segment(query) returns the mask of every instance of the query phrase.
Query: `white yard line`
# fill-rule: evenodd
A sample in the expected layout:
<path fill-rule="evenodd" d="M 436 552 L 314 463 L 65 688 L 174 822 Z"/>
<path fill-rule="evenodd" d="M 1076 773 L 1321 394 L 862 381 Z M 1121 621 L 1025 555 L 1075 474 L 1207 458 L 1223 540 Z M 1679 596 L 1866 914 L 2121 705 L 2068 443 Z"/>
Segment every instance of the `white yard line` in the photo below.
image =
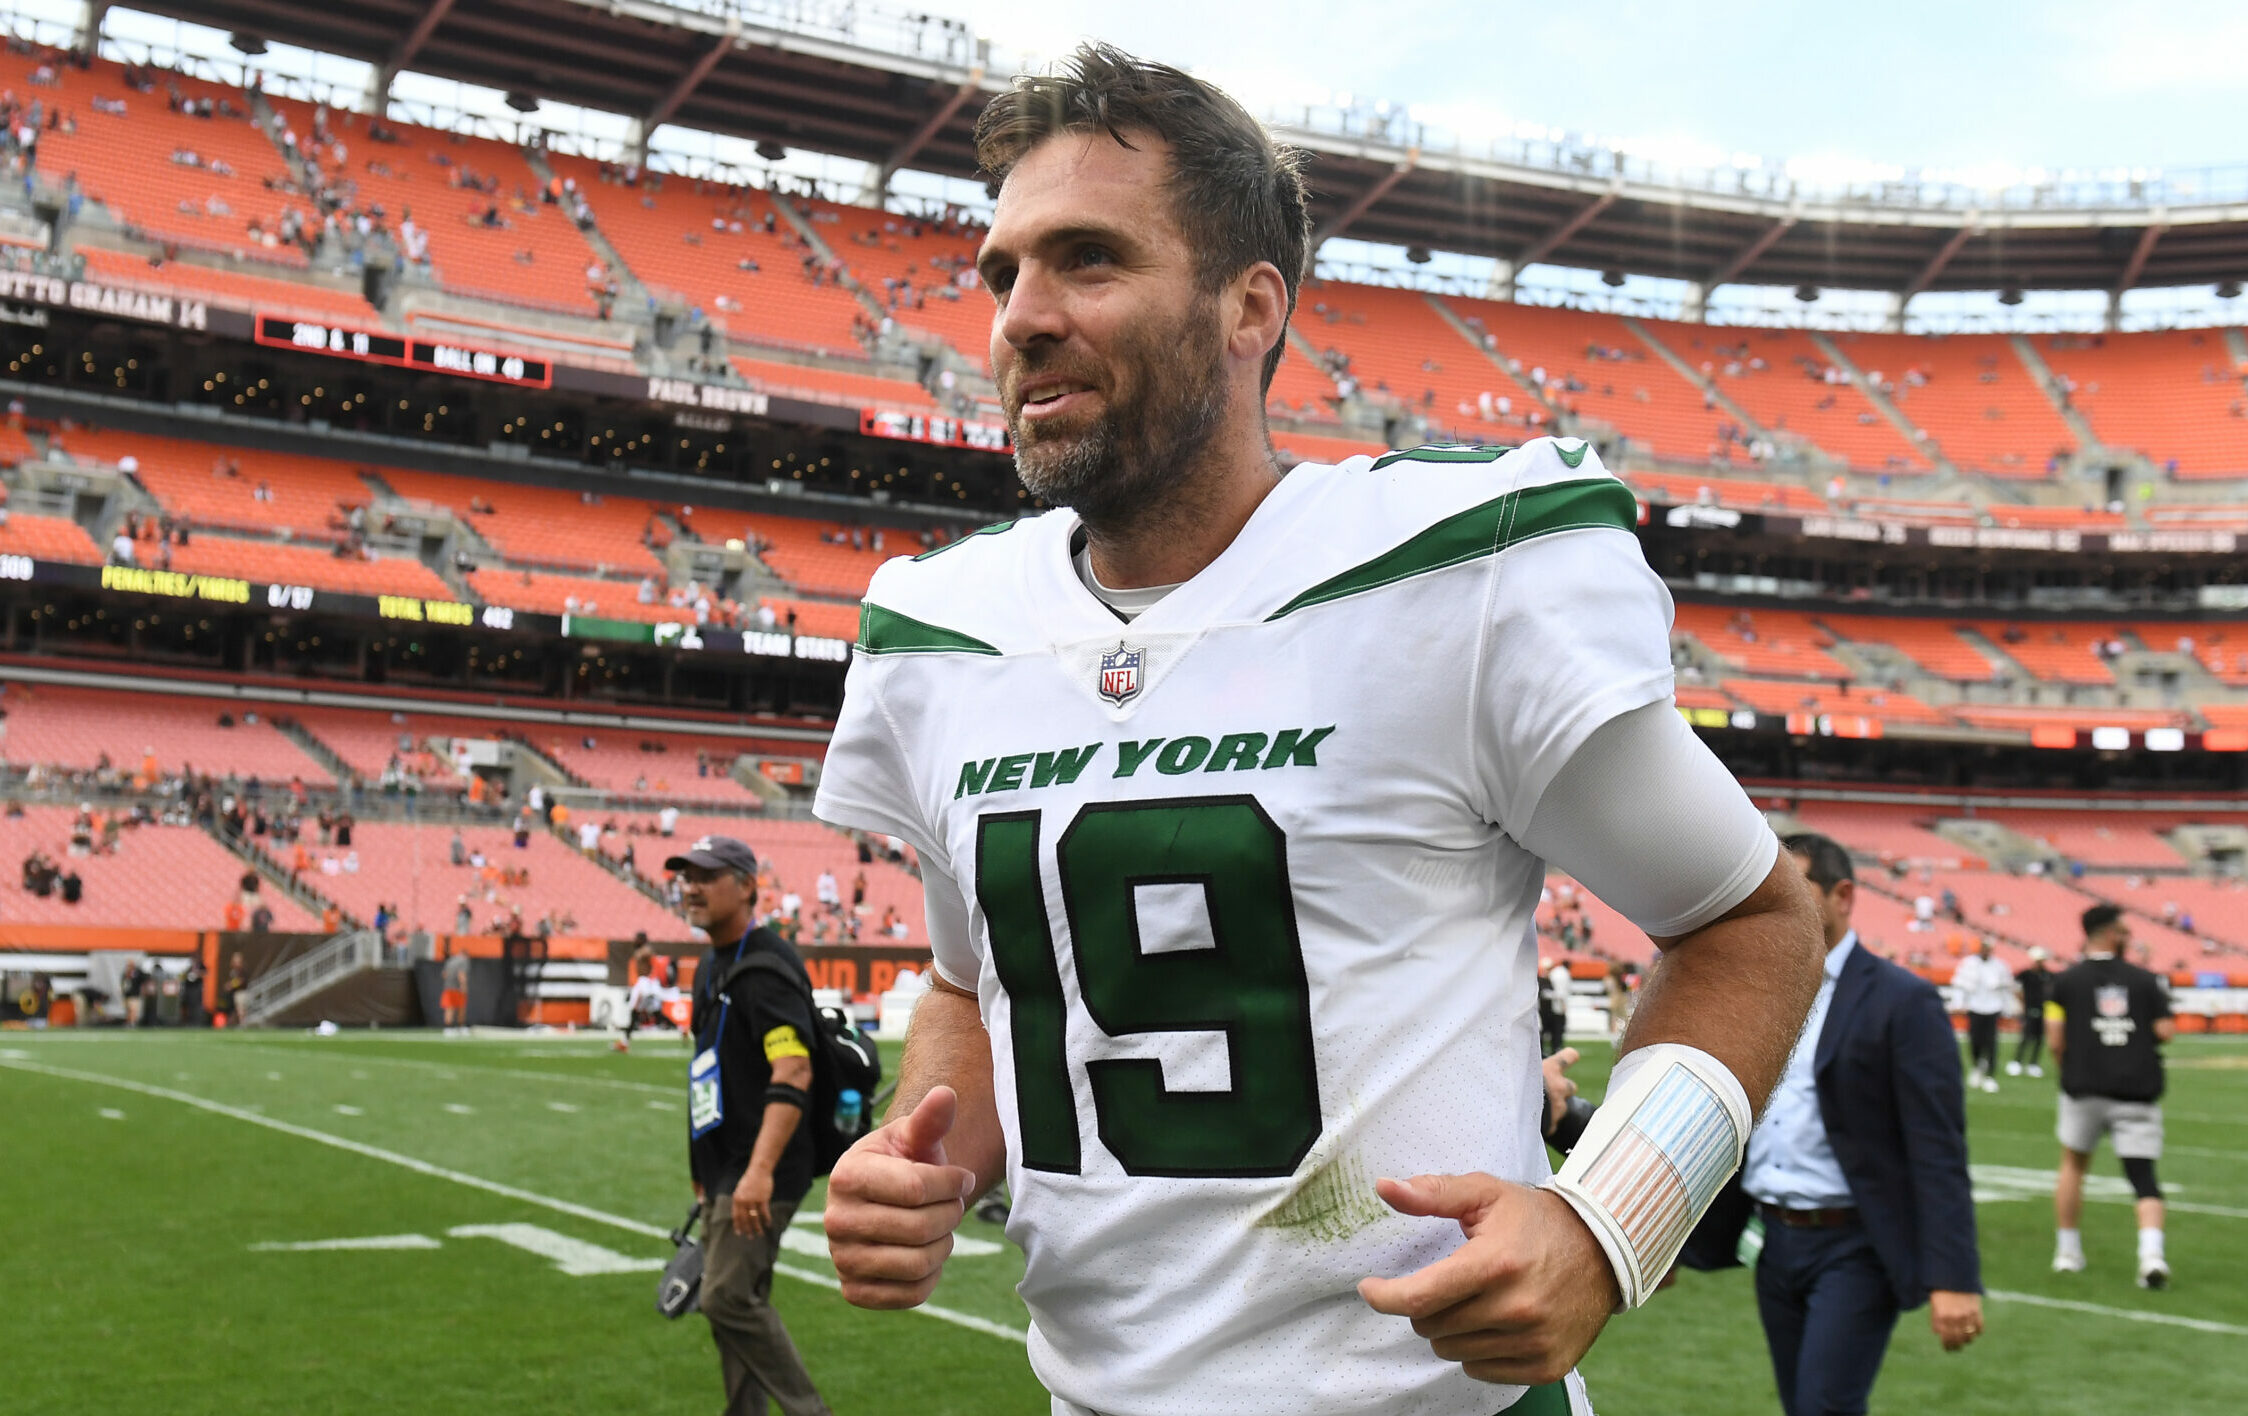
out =
<path fill-rule="evenodd" d="M 647 1237 L 668 1240 L 669 1230 L 445 1167 L 371 1145 L 288 1123 L 231 1105 L 134 1080 L 57 1067 L 12 1057 L 0 1057 L 0 1067 L 89 1084 L 116 1088 L 181 1104 L 481 1191 Z M 1025 1332 L 1006 1324 L 932 1304 L 909 1310 L 958 1326 L 1019 1343 L 1028 1341 Z M 781 1263 L 774 1271 L 796 1280 L 839 1291 L 840 1283 L 834 1276 Z"/>
<path fill-rule="evenodd" d="M 1984 1296 L 1997 1301 L 2012 1302 L 2133 1321 L 2182 1327 L 2197 1331 L 2223 1335 L 2248 1337 L 2248 1327 L 2163 1313 L 2121 1308 L 2032 1294 L 1992 1290 Z"/>

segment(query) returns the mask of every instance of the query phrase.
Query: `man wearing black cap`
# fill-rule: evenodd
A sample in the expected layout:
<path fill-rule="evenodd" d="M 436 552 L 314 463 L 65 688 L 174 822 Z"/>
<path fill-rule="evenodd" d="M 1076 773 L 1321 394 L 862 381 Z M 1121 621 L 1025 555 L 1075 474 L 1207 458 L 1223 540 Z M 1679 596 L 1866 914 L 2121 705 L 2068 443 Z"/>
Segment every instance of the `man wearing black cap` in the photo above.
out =
<path fill-rule="evenodd" d="M 779 1243 L 813 1177 L 812 1137 L 801 1123 L 813 1083 L 811 993 L 801 959 L 787 942 L 754 922 L 756 859 L 747 844 L 729 837 L 705 836 L 664 865 L 680 875 L 689 922 L 704 930 L 712 944 L 694 974 L 692 1024 L 695 1045 L 689 1070 L 690 1156 L 695 1193 L 703 1207 L 705 1264 L 700 1301 L 721 1356 L 729 1416 L 764 1416 L 768 1396 L 786 1416 L 824 1416 L 827 1411 L 769 1298 Z M 739 967 L 762 954 L 778 959 L 780 969 Z"/>

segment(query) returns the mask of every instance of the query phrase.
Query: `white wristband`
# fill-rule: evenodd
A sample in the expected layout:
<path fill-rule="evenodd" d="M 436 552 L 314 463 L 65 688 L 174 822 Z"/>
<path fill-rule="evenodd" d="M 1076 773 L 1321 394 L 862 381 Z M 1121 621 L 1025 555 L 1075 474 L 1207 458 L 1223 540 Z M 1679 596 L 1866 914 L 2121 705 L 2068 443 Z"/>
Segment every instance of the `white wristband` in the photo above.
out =
<path fill-rule="evenodd" d="M 1622 1296 L 1619 1312 L 1642 1304 L 1671 1267 L 1690 1232 L 1742 1160 L 1753 1119 L 1745 1091 L 1729 1069 L 1705 1051 L 1681 1044 L 1657 1044 L 1628 1053 L 1612 1072 L 1606 1097 L 1558 1174 L 1546 1183 L 1584 1219 L 1612 1263 Z"/>

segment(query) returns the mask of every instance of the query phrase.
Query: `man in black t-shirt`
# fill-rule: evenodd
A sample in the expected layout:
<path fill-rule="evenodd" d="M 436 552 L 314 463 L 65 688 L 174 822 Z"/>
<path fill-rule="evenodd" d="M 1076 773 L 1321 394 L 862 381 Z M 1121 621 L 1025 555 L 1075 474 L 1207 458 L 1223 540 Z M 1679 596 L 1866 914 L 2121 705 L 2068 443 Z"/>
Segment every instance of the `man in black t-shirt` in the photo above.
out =
<path fill-rule="evenodd" d="M 2032 1077 L 2043 1077 L 2040 1061 L 2045 1044 L 2045 1009 L 2055 975 L 2044 965 L 2048 955 L 2042 947 L 2033 947 L 2028 952 L 2029 965 L 2014 976 L 2020 995 L 2020 1028 L 2015 1055 L 2006 1068 L 2010 1076 L 2028 1075 Z"/>
<path fill-rule="evenodd" d="M 769 1298 L 780 1241 L 814 1176 L 812 1133 L 802 1122 L 814 1083 L 810 1047 L 817 1041 L 809 985 L 801 959 L 786 941 L 753 921 L 757 863 L 748 845 L 729 837 L 705 836 L 664 864 L 681 875 L 688 918 L 712 940 L 694 976 L 692 1025 L 694 1040 L 689 1072 L 690 1160 L 696 1196 L 703 1207 L 704 1274 L 700 1301 L 720 1353 L 729 1416 L 764 1416 L 768 1396 L 786 1416 L 827 1416 L 827 1411 Z M 762 953 L 778 960 L 780 969 L 736 967 Z"/>
<path fill-rule="evenodd" d="M 2084 1175 L 2101 1136 L 2110 1134 L 2137 1199 L 2139 1287 L 2166 1289 L 2171 1277 L 2164 1250 L 2164 1205 L 2155 1172 L 2164 1140 L 2159 1099 L 2166 1084 L 2160 1047 L 2176 1030 L 2167 992 L 2160 977 L 2123 959 L 2131 936 L 2119 907 L 2102 903 L 2081 916 L 2086 938 L 2084 958 L 2055 979 L 2045 1017 L 2059 1025 L 2050 1040 L 2062 1075 L 2057 1132 L 2063 1148 L 2055 1195 L 2057 1235 L 2054 1272 L 2077 1272 L 2086 1267 L 2079 1226 Z"/>

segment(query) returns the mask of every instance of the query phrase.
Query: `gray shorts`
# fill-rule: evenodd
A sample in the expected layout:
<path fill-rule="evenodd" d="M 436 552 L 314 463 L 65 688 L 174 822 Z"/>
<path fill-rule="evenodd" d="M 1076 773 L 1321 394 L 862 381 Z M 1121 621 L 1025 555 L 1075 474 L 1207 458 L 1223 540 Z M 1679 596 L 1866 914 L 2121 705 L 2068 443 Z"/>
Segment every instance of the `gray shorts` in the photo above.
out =
<path fill-rule="evenodd" d="M 2056 1134 L 2063 1147 L 2086 1155 L 2095 1150 L 2102 1136 L 2112 1136 L 2115 1152 L 2121 1158 L 2159 1160 L 2163 1143 L 2163 1119 L 2159 1103 L 2127 1101 L 2100 1097 L 2075 1097 L 2060 1095 Z"/>

